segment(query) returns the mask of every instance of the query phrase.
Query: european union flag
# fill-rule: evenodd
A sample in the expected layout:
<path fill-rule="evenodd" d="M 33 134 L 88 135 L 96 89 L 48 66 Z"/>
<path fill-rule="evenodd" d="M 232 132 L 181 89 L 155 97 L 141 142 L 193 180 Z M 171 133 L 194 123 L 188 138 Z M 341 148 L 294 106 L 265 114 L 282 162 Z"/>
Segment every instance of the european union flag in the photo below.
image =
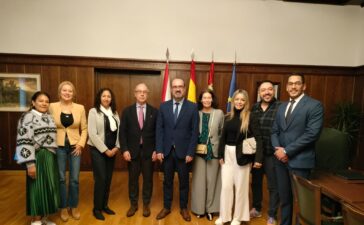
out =
<path fill-rule="evenodd" d="M 227 103 L 227 110 L 225 111 L 230 112 L 232 96 L 236 89 L 236 70 L 235 66 L 236 68 L 235 62 L 233 66 L 232 77 L 230 83 L 229 93 Z"/>

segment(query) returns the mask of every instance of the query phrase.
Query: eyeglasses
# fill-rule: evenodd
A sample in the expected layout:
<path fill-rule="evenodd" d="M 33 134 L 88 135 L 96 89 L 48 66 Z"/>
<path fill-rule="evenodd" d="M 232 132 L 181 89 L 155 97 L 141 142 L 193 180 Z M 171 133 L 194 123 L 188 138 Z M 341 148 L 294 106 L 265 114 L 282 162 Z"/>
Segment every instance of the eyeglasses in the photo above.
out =
<path fill-rule="evenodd" d="M 150 91 L 145 90 L 141 91 L 143 90 L 136 90 L 135 93 L 140 94 L 146 94 Z"/>
<path fill-rule="evenodd" d="M 297 81 L 295 82 L 288 82 L 288 86 L 291 86 L 296 85 L 294 86 L 299 86 L 303 84 L 301 81 Z"/>

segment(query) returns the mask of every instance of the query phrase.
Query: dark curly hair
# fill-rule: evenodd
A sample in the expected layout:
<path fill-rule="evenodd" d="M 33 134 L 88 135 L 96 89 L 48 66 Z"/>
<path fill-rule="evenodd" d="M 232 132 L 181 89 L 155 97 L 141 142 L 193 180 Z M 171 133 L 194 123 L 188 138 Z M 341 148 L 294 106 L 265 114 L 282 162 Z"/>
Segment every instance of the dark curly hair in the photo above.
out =
<path fill-rule="evenodd" d="M 212 98 L 212 100 L 211 107 L 216 109 L 217 107 L 218 109 L 218 105 L 217 98 L 213 91 L 209 89 L 205 89 L 207 90 L 203 90 L 200 94 L 197 101 L 198 106 L 198 110 L 202 110 L 203 106 L 202 101 L 202 97 L 204 93 L 210 93 L 210 94 Z"/>
<path fill-rule="evenodd" d="M 111 99 L 110 106 L 113 113 L 116 113 L 116 109 L 115 96 L 111 89 L 109 88 L 101 88 L 97 93 L 95 97 L 94 104 L 94 108 L 98 111 L 96 112 L 101 113 L 100 107 L 101 103 L 101 97 L 103 92 L 105 91 L 109 91 L 111 95 Z"/>

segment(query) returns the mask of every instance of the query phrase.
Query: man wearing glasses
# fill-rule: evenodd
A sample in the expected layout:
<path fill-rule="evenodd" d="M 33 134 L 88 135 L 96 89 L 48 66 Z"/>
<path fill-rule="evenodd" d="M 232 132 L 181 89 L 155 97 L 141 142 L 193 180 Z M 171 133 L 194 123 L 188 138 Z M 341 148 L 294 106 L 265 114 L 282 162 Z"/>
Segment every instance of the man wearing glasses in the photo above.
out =
<path fill-rule="evenodd" d="M 138 181 L 141 173 L 143 177 L 142 200 L 143 198 L 143 216 L 146 217 L 150 216 L 150 203 L 152 195 L 153 183 L 153 163 L 156 159 L 155 144 L 155 137 L 156 121 L 158 113 L 157 109 L 147 103 L 147 101 L 149 90 L 145 83 L 140 83 L 135 87 L 134 94 L 136 103 L 124 109 L 121 118 L 119 137 L 121 144 L 121 150 L 123 157 L 128 163 L 129 180 L 128 181 L 130 207 L 126 214 L 128 218 L 134 215 L 138 209 L 139 182 Z"/>
<path fill-rule="evenodd" d="M 199 116 L 197 108 L 197 105 L 189 101 L 184 98 L 186 90 L 185 84 L 183 80 L 175 77 L 172 82 L 172 93 L 173 99 L 161 104 L 157 121 L 157 142 L 157 158 L 163 163 L 162 165 L 164 172 L 163 192 L 164 196 L 164 206 L 155 219 L 159 220 L 165 218 L 171 211 L 173 192 L 173 182 L 175 171 L 177 171 L 179 180 L 180 210 L 180 214 L 185 221 L 191 221 L 191 217 L 187 208 L 188 204 L 189 182 L 189 166 L 193 159 L 198 139 Z"/>
<path fill-rule="evenodd" d="M 312 168 L 315 166 L 315 142 L 319 137 L 323 122 L 323 106 L 320 102 L 306 95 L 304 92 L 306 88 L 305 80 L 303 75 L 295 74 L 289 76 L 286 89 L 290 98 L 289 102 L 282 103 L 278 109 L 274 123 L 273 122 L 271 141 L 275 150 L 276 164 L 275 168 L 281 209 L 281 225 L 292 225 L 293 197 L 291 182 L 291 175 L 294 174 L 308 179 Z"/>

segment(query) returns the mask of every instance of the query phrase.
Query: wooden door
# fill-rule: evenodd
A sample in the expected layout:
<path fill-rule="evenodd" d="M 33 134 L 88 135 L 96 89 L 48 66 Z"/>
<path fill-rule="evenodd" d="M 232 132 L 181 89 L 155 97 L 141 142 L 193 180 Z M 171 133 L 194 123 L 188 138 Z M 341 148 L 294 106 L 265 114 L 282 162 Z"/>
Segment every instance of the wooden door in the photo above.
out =
<path fill-rule="evenodd" d="M 161 87 L 163 77 L 160 71 L 148 71 L 114 70 L 100 70 L 96 71 L 95 88 L 96 88 L 95 93 L 101 88 L 107 87 L 111 89 L 114 93 L 116 102 L 117 110 L 120 115 L 125 108 L 130 105 L 135 103 L 134 90 L 136 85 L 142 82 L 146 84 L 150 91 L 148 95 L 148 103 L 152 105 L 157 108 L 159 108 L 161 96 Z M 127 163 L 122 159 L 121 154 L 116 158 L 115 168 L 123 170 L 127 168 Z"/>

